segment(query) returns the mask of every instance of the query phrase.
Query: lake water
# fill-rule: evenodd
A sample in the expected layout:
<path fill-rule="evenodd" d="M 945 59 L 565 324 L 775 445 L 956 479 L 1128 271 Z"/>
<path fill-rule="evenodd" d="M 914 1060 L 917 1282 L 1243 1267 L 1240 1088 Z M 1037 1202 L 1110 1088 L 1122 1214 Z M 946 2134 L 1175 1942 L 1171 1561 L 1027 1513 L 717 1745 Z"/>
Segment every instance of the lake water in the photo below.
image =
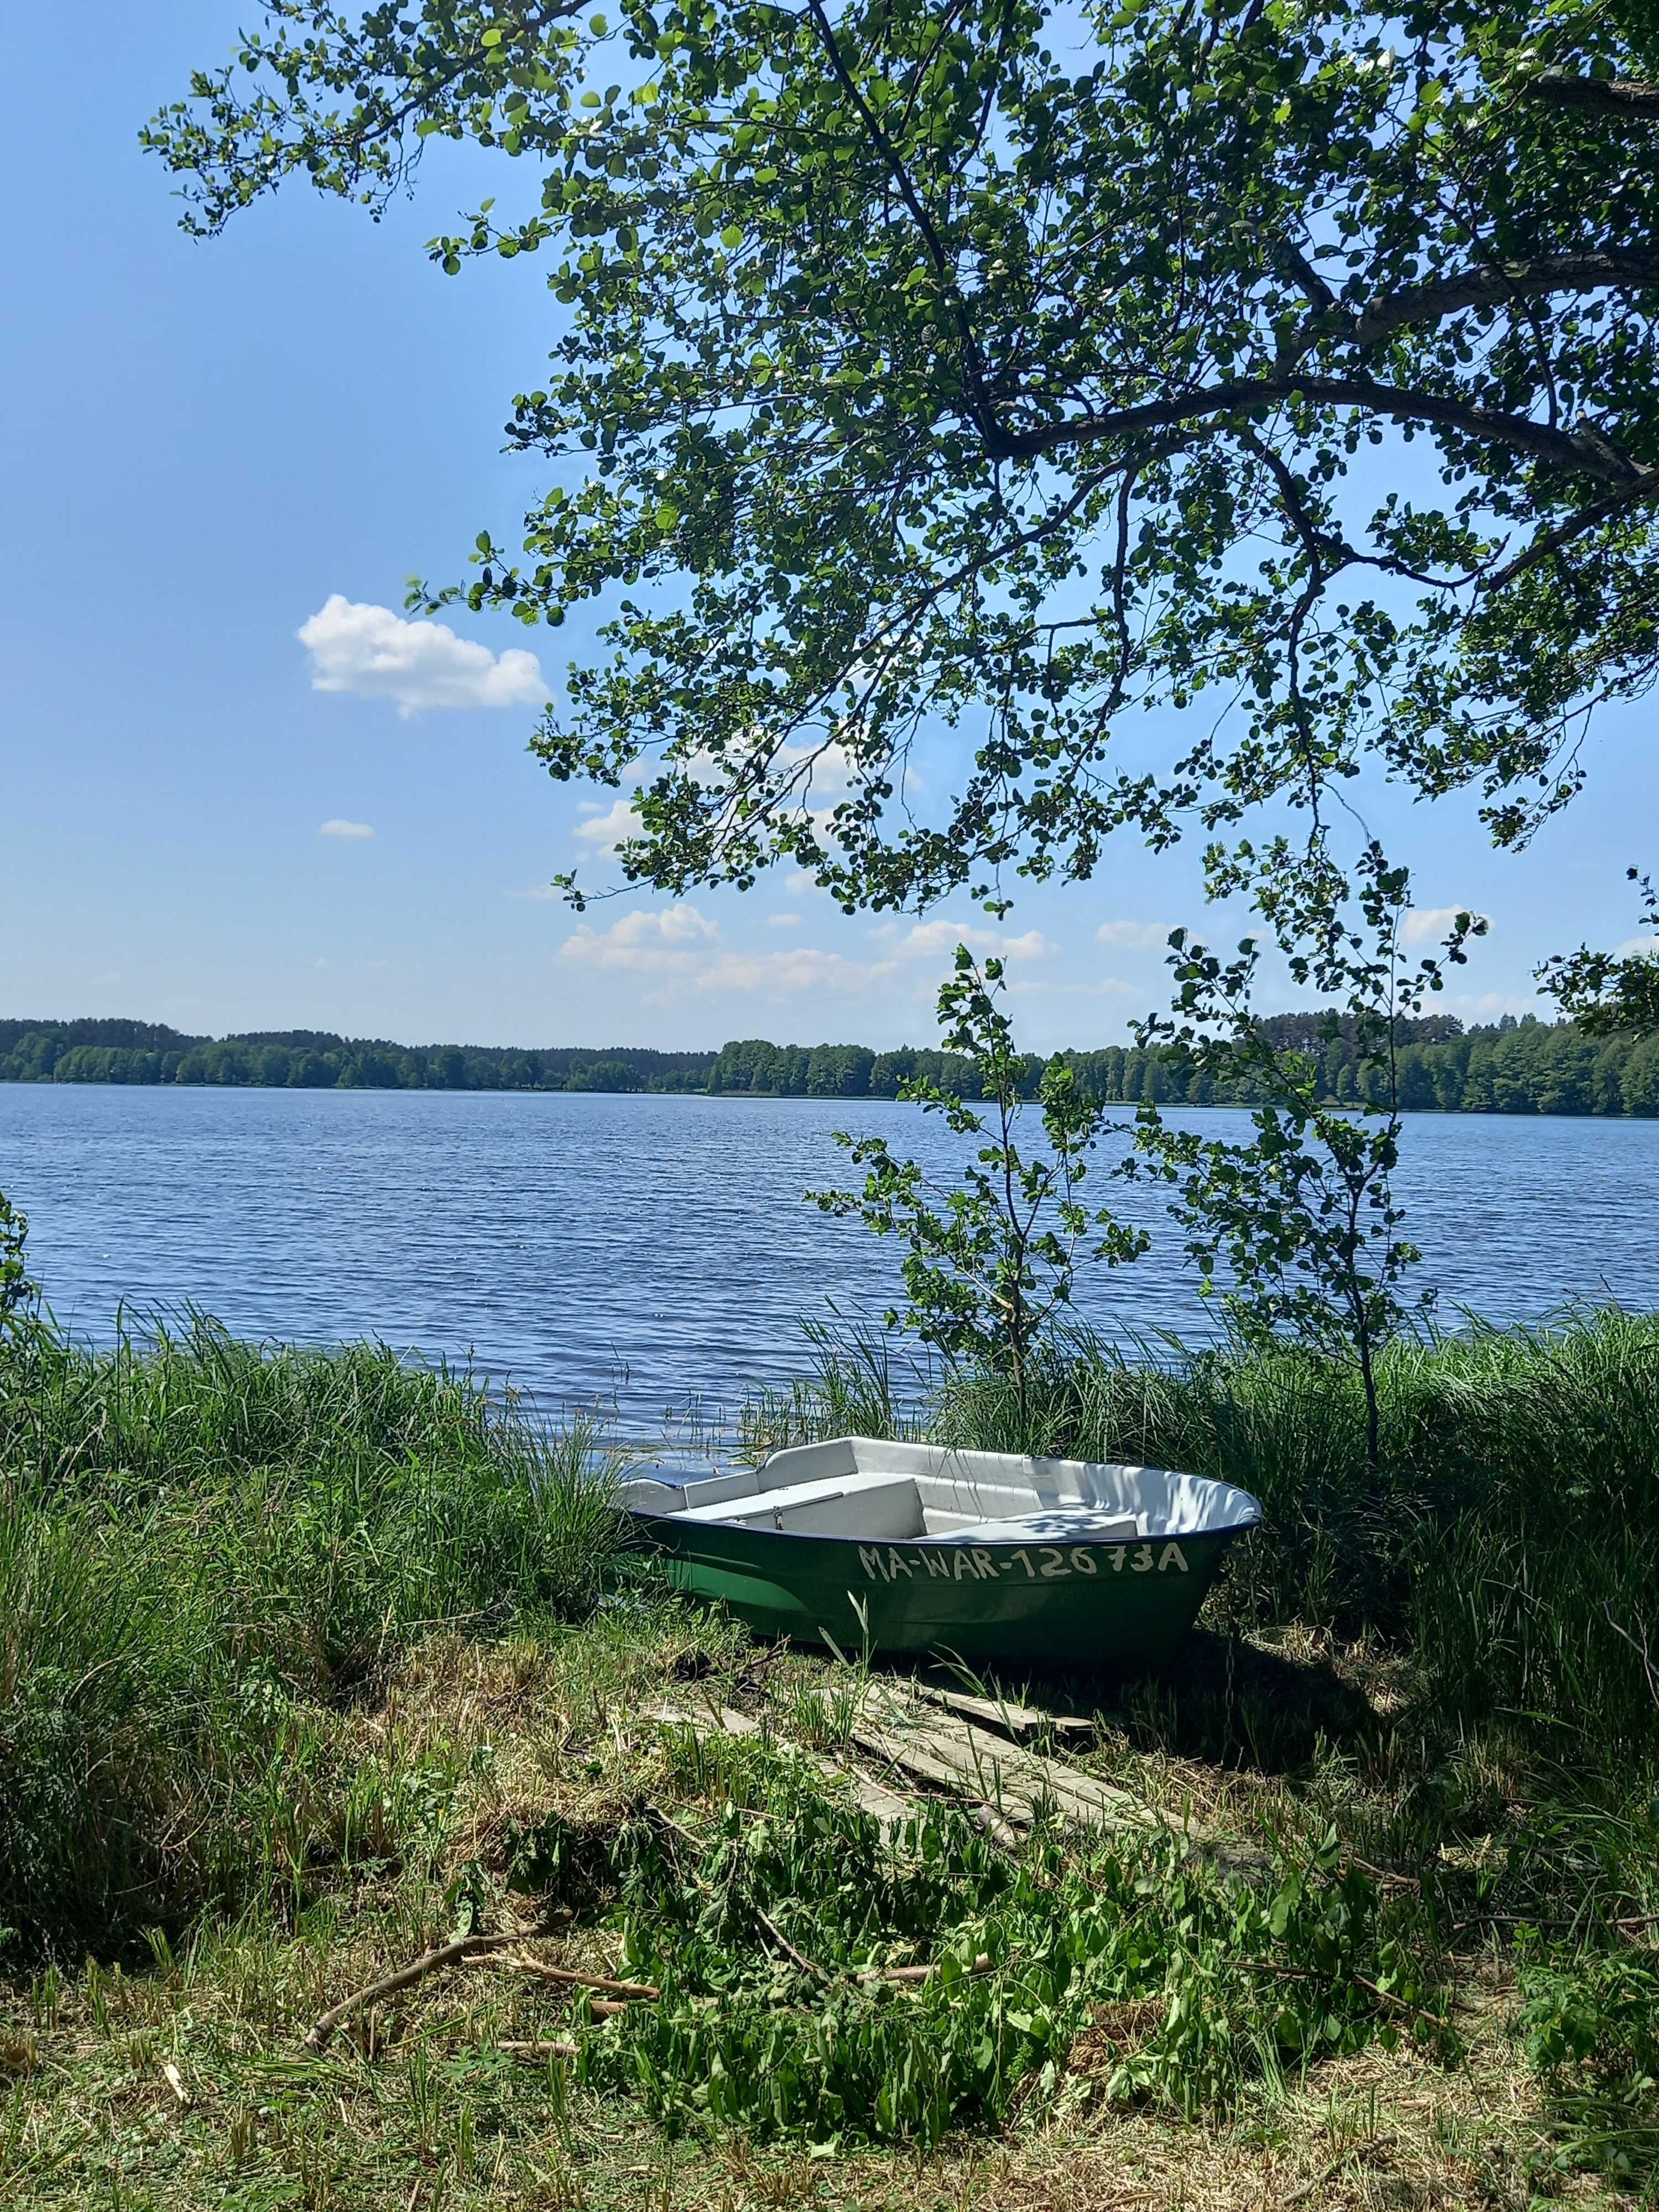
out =
<path fill-rule="evenodd" d="M 0 1085 L 0 1187 L 30 1216 L 32 1261 L 60 1322 L 90 1337 L 107 1337 L 118 1302 L 146 1309 L 194 1301 L 240 1334 L 319 1341 L 374 1334 L 400 1348 L 465 1358 L 533 1391 L 541 1404 L 611 1401 L 626 1426 L 658 1429 L 669 1408 L 728 1415 L 749 1388 L 802 1370 L 801 1317 L 878 1313 L 897 1285 L 898 1247 L 802 1204 L 802 1191 L 846 1180 L 834 1128 L 882 1132 L 917 1158 L 945 1164 L 951 1142 L 935 1119 L 896 1103 L 640 1097 Z M 1496 1321 L 1541 1316 L 1577 1298 L 1659 1307 L 1659 1122 L 1419 1115 L 1407 1120 L 1397 1188 L 1443 1310 L 1466 1305 Z M 1155 1193 L 1127 1188 L 1119 1196 L 1154 1232 L 1153 1251 L 1129 1270 L 1085 1270 L 1079 1310 L 1109 1335 L 1204 1334 L 1207 1317 Z M 1248 1126 L 1243 1113 L 1195 1116 L 1214 1132 Z"/>

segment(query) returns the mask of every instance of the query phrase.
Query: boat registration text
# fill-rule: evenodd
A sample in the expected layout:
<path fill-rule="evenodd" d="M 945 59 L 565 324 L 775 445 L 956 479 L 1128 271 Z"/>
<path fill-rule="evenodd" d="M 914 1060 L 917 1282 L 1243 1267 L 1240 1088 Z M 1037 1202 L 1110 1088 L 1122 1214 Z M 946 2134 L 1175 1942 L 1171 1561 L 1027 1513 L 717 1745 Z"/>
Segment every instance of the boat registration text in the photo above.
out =
<path fill-rule="evenodd" d="M 890 1583 L 902 1577 L 909 1581 L 920 1577 L 957 1581 L 994 1580 L 1009 1575 L 1030 1580 L 1092 1577 L 1102 1571 L 1102 1560 L 1109 1561 L 1108 1573 L 1188 1572 L 1188 1563 L 1179 1544 L 1172 1540 L 1158 1545 L 1146 1542 L 1105 1547 L 1034 1547 L 1002 1553 L 983 1547 L 962 1546 L 938 1550 L 859 1546 L 859 1559 L 866 1580 Z"/>

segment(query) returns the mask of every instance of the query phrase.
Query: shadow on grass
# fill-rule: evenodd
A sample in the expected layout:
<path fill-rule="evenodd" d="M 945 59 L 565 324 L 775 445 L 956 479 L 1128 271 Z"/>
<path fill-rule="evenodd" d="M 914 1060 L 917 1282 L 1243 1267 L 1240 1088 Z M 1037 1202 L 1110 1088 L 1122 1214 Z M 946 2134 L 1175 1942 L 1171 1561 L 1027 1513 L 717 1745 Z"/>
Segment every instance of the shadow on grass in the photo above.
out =
<path fill-rule="evenodd" d="M 1174 1662 L 1158 1674 L 1121 1684 L 1114 1715 L 1139 1750 L 1159 1750 L 1227 1768 L 1286 1776 L 1309 1771 L 1331 1750 L 1358 1755 L 1375 1753 L 1388 1724 L 1360 1686 L 1342 1674 L 1327 1652 L 1275 1650 L 1215 1631 L 1194 1630 Z"/>
<path fill-rule="evenodd" d="M 1200 1628 L 1191 1632 L 1176 1658 L 1156 1674 L 1129 1677 L 1065 1668 L 975 1671 L 893 1662 L 896 1668 L 1062 1719 L 1093 1719 L 1099 1729 L 1125 1734 L 1137 1751 L 1162 1753 L 1231 1770 L 1286 1778 L 1307 1772 L 1332 1751 L 1368 1760 L 1376 1755 L 1390 1724 L 1366 1692 L 1322 1650 L 1271 1649 L 1225 1633 Z M 1076 1733 L 1067 1731 L 1073 1747 L 1082 1747 Z"/>

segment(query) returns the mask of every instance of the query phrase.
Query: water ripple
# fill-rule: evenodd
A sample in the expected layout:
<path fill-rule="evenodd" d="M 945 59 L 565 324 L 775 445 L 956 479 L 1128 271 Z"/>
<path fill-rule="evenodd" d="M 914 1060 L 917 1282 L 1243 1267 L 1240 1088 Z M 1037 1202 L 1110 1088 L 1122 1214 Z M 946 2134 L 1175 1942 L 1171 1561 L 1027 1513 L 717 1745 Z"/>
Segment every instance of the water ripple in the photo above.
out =
<path fill-rule="evenodd" d="M 803 1365 L 802 1316 L 879 1311 L 897 1290 L 898 1249 L 802 1204 L 803 1190 L 844 1179 L 835 1127 L 882 1132 L 914 1155 L 944 1167 L 952 1142 L 933 1118 L 892 1103 L 629 1097 L 0 1085 L 0 1184 L 31 1217 L 31 1250 L 60 1321 L 89 1336 L 107 1336 L 119 1301 L 145 1308 L 194 1301 L 240 1333 L 317 1341 L 370 1334 L 432 1356 L 467 1357 L 552 1401 L 616 1400 L 628 1422 L 655 1426 L 667 1407 L 731 1407 L 752 1383 L 782 1380 Z M 1422 1115 L 1408 1121 L 1398 1188 L 1442 1303 L 1501 1320 L 1539 1316 L 1576 1297 L 1659 1305 L 1659 1123 Z M 1123 1207 L 1154 1230 L 1154 1251 L 1130 1270 L 1086 1274 L 1079 1309 L 1108 1334 L 1201 1333 L 1206 1314 L 1154 1192 L 1127 1189 Z M 1198 1116 L 1211 1131 L 1246 1125 L 1242 1113 Z"/>

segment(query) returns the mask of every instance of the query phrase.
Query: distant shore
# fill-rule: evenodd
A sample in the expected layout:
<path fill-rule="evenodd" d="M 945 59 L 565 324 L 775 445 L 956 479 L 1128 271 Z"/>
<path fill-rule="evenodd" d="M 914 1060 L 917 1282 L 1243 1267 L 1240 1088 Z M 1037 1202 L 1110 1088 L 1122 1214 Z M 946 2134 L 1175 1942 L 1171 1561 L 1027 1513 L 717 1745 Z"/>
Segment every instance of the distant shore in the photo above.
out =
<path fill-rule="evenodd" d="M 634 1046 L 524 1048 L 400 1043 L 307 1030 L 249 1032 L 215 1039 L 127 1019 L 0 1019 L 0 1082 L 275 1088 L 684 1094 L 842 1100 L 896 1097 L 904 1081 L 922 1077 L 974 1097 L 970 1067 L 955 1054 L 908 1046 L 884 1051 L 856 1044 L 777 1045 L 765 1039 L 731 1040 L 717 1050 L 669 1051 Z M 1659 1038 L 1591 1040 L 1566 1023 L 1544 1024 L 1529 1016 L 1466 1029 L 1452 1017 L 1433 1016 L 1399 1024 L 1398 1101 L 1404 1110 L 1547 1116 L 1653 1117 L 1659 1115 Z M 1029 1056 L 1029 1087 L 1033 1093 L 1051 1060 L 1069 1066 L 1082 1094 L 1107 1104 L 1250 1105 L 1251 1093 L 1188 1077 L 1164 1054 L 1127 1045 Z M 1274 1042 L 1317 1057 L 1330 1101 L 1359 1106 L 1382 1103 L 1379 1072 L 1359 1065 L 1350 1026 L 1327 1036 L 1317 1011 L 1265 1017 L 1261 1026 Z"/>

